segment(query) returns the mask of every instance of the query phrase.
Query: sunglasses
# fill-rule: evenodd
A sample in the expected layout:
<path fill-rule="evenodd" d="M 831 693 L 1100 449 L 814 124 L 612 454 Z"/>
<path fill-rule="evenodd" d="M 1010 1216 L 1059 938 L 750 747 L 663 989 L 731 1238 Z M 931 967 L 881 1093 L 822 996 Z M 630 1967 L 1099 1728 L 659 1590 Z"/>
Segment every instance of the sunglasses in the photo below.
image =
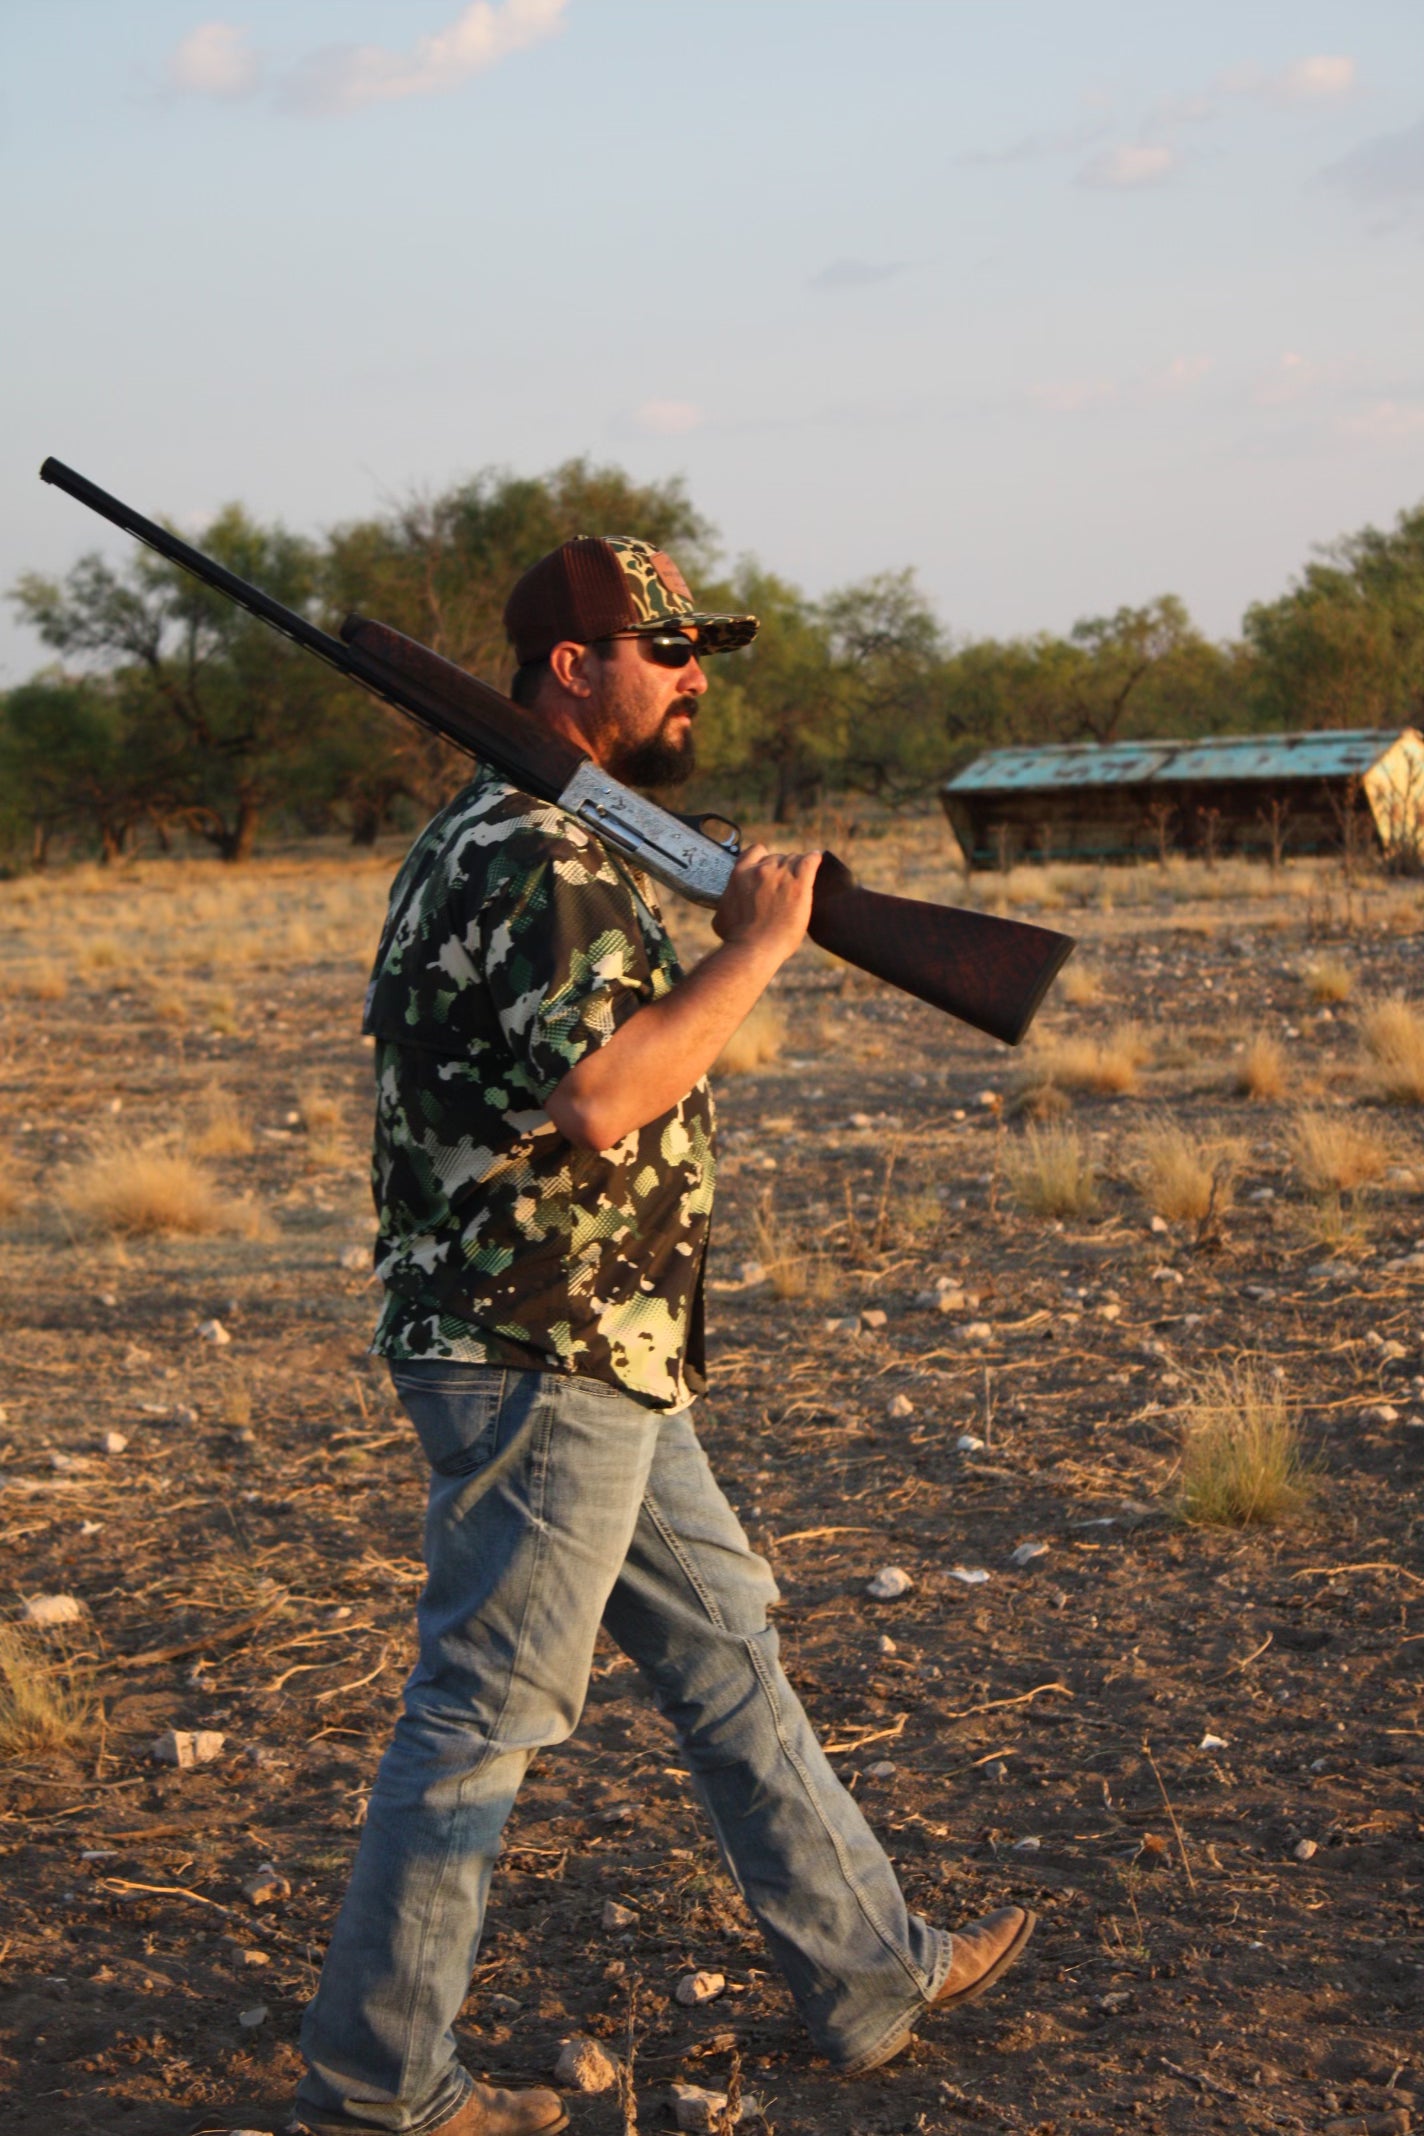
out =
<path fill-rule="evenodd" d="M 673 630 L 655 633 L 635 632 L 614 633 L 615 637 L 635 637 L 646 650 L 647 656 L 654 664 L 670 669 L 679 669 L 698 657 L 701 650 L 698 643 L 685 632 Z"/>

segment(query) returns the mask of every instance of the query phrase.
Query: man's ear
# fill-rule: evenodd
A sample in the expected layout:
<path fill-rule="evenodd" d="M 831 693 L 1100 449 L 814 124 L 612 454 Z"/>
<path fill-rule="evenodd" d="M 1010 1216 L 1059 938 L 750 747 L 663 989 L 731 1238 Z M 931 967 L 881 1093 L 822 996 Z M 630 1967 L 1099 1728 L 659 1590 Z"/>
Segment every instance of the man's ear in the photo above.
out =
<path fill-rule="evenodd" d="M 592 655 L 592 648 L 574 641 L 561 641 L 551 649 L 548 657 L 550 670 L 559 687 L 567 694 L 580 699 L 588 699 L 592 694 L 592 685 L 588 673 L 588 665 Z"/>

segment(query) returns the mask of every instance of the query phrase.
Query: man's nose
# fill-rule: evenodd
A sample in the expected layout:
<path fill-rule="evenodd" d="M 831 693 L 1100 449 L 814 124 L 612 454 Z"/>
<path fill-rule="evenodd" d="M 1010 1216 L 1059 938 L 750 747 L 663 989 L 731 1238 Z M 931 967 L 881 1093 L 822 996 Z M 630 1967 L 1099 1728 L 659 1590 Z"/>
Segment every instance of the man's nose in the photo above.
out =
<path fill-rule="evenodd" d="M 705 693 L 708 687 L 708 679 L 698 659 L 694 656 L 680 676 L 680 685 L 685 694 L 701 695 Z"/>

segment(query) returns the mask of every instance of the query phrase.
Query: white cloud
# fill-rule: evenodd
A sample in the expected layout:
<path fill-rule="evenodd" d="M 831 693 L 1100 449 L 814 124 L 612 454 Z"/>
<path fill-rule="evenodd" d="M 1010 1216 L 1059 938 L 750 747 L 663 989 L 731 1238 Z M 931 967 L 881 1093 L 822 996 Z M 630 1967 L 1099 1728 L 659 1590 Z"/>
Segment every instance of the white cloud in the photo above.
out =
<path fill-rule="evenodd" d="M 236 97 L 250 93 L 258 84 L 262 71 L 261 59 L 248 43 L 248 32 L 234 25 L 217 20 L 200 25 L 182 39 L 169 58 L 167 72 L 170 87 L 180 92 L 218 97 Z"/>
<path fill-rule="evenodd" d="M 410 51 L 395 51 L 379 45 L 337 45 L 314 52 L 296 68 L 284 99 L 300 110 L 336 114 L 372 104 L 449 91 L 514 54 L 559 33 L 568 0 L 471 0 L 452 21 L 433 33 L 417 38 Z"/>
<path fill-rule="evenodd" d="M 705 419 L 701 406 L 687 401 L 654 399 L 642 403 L 634 412 L 634 423 L 639 430 L 649 434 L 663 436 L 681 436 L 701 427 Z"/>
<path fill-rule="evenodd" d="M 1214 359 L 1204 354 L 1174 356 L 1165 368 L 1147 381 L 1148 390 L 1160 394 L 1173 394 L 1188 391 L 1214 368 Z"/>
<path fill-rule="evenodd" d="M 889 279 L 903 271 L 903 263 L 893 261 L 885 262 L 874 262 L 856 258 L 841 258 L 830 263 L 809 279 L 809 287 L 822 290 L 862 287 Z"/>
<path fill-rule="evenodd" d="M 1339 384 L 1342 377 L 1341 366 L 1315 363 L 1296 350 L 1283 353 L 1274 366 L 1256 380 L 1252 395 L 1255 404 L 1262 407 L 1280 407 L 1296 403 L 1325 387 Z"/>
<path fill-rule="evenodd" d="M 1356 62 L 1348 55 L 1312 55 L 1297 60 L 1266 84 L 1266 94 L 1275 101 L 1294 104 L 1335 100 L 1349 95 L 1356 85 Z"/>
<path fill-rule="evenodd" d="M 1092 188 L 1122 190 L 1138 189 L 1162 183 L 1177 161 L 1175 149 L 1165 143 L 1136 142 L 1123 144 L 1090 160 L 1078 172 L 1078 183 Z"/>
<path fill-rule="evenodd" d="M 1398 443 L 1424 436 L 1424 404 L 1383 399 L 1345 418 L 1340 426 L 1346 435 L 1370 442 Z"/>

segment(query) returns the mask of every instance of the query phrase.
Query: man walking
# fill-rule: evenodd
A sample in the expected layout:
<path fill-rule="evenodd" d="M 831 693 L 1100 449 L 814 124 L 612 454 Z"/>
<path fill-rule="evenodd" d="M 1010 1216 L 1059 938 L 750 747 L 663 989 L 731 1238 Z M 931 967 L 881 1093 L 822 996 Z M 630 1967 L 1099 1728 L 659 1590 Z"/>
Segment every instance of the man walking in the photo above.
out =
<path fill-rule="evenodd" d="M 715 1483 L 693 1426 L 703 1375 L 700 1296 L 715 1169 L 709 1066 L 805 933 L 819 855 L 743 854 L 714 918 L 721 945 L 689 974 L 680 971 L 648 878 L 571 819 L 484 768 L 420 836 L 396 880 L 366 1009 L 376 1042 L 378 1269 L 387 1293 L 376 1338 L 431 1468 L 417 1662 L 372 1795 L 351 1882 L 304 2027 L 298 2123 L 318 2136 L 368 2129 L 414 2136 L 544 2136 L 567 2121 L 554 2091 L 497 2092 L 474 2083 L 456 2059 L 452 2028 L 471 1979 L 499 1839 L 530 1758 L 577 1726 L 600 1623 L 633 1660 L 672 1726 L 727 1863 L 818 2049 L 848 2073 L 872 2068 L 898 2051 L 926 2010 L 975 1995 L 1013 1963 L 1034 1924 L 1014 1906 L 951 1936 L 908 1912 L 886 1856 L 827 1762 L 777 1661 L 773 1582 Z M 670 559 L 635 539 L 578 538 L 548 555 L 517 584 L 506 608 L 521 703 L 626 783 L 655 787 L 687 776 L 707 657 L 749 642 L 757 619 L 700 612 Z"/>

